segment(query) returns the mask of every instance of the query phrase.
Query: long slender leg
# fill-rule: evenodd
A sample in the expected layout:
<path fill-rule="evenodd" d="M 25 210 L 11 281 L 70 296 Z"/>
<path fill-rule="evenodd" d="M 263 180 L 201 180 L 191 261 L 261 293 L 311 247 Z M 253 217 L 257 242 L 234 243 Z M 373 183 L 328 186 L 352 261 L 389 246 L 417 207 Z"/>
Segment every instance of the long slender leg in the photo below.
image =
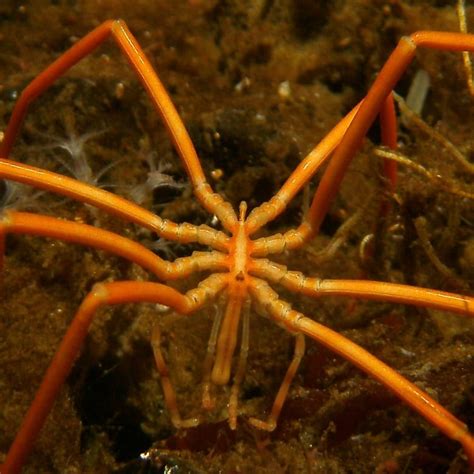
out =
<path fill-rule="evenodd" d="M 245 375 L 249 349 L 249 323 L 250 301 L 247 301 L 243 308 L 242 319 L 241 345 L 236 373 L 232 384 L 228 408 L 229 424 L 231 429 L 235 430 L 237 426 L 237 419 L 238 413 L 237 409 L 238 405 L 238 398 L 241 385 Z"/>
<path fill-rule="evenodd" d="M 277 322 L 289 330 L 303 333 L 349 361 L 385 386 L 447 436 L 461 443 L 467 455 L 471 468 L 474 468 L 474 438 L 469 432 L 465 424 L 452 415 L 427 394 L 364 349 L 338 333 L 306 317 L 302 314 L 292 309 L 288 303 L 279 300 L 278 296 L 265 281 L 254 278 L 250 281 L 250 290 L 253 297 L 257 299 Z"/>
<path fill-rule="evenodd" d="M 22 122 L 29 106 L 34 100 L 75 64 L 93 51 L 111 35 L 124 54 L 148 93 L 154 106 L 160 115 L 168 131 L 169 135 L 191 181 L 196 195 L 204 207 L 219 218 L 226 229 L 231 230 L 237 223 L 237 218 L 231 206 L 223 200 L 221 196 L 213 192 L 206 179 L 193 144 L 178 113 L 164 87 L 135 38 L 122 20 L 109 20 L 99 26 L 76 43 L 34 79 L 22 93 L 16 104 L 5 133 L 3 142 L 0 148 L 0 156 L 8 158 Z"/>
<path fill-rule="evenodd" d="M 33 401 L 9 450 L 1 470 L 2 474 L 14 474 L 20 471 L 53 405 L 59 391 L 69 373 L 76 358 L 79 353 L 91 323 L 99 308 L 106 305 L 140 302 L 150 302 L 164 304 L 171 307 L 184 314 L 188 314 L 192 306 L 188 298 L 170 287 L 156 283 L 124 281 L 120 282 L 99 284 L 87 295 L 73 319 L 46 373 Z"/>
<path fill-rule="evenodd" d="M 0 218 L 0 243 L 2 243 L 7 233 L 36 235 L 58 239 L 100 249 L 122 257 L 137 264 L 148 270 L 162 280 L 170 280 L 185 277 L 194 272 L 207 270 L 211 271 L 222 270 L 226 268 L 228 256 L 219 252 L 196 252 L 190 257 L 179 258 L 172 262 L 165 261 L 149 250 L 136 242 L 111 232 L 93 226 L 64 220 L 42 215 L 11 211 L 6 211 Z M 0 246 L 1 258 L 4 254 Z"/>
<path fill-rule="evenodd" d="M 107 191 L 89 185 L 65 176 L 6 159 L 0 159 L 0 178 L 8 179 L 19 182 L 67 196 L 82 202 L 90 204 L 126 220 L 140 225 L 155 232 L 161 237 L 182 243 L 197 242 L 203 245 L 207 245 L 215 249 L 227 251 L 229 239 L 224 233 L 204 225 L 196 226 L 186 223 L 176 224 L 166 219 L 163 219 L 149 211 L 121 197 Z"/>
<path fill-rule="evenodd" d="M 301 189 L 313 176 L 316 172 L 328 159 L 339 143 L 362 103 L 359 103 L 339 122 L 336 125 L 300 163 L 276 194 L 267 202 L 252 210 L 246 221 L 246 230 L 250 235 L 278 216 L 285 209 L 287 205 Z"/>
<path fill-rule="evenodd" d="M 316 234 L 338 190 L 343 177 L 351 160 L 359 148 L 364 137 L 386 99 L 413 58 L 417 47 L 426 47 L 436 49 L 454 51 L 474 51 L 474 36 L 457 33 L 435 32 L 427 32 L 421 31 L 410 36 L 402 38 L 380 72 L 335 152 L 325 172 L 312 202 L 309 214 L 310 232 L 304 236 L 305 241 Z"/>
<path fill-rule="evenodd" d="M 474 35 L 455 33 L 421 31 L 410 36 L 402 38 L 380 72 L 367 95 L 351 113 L 356 114 L 348 119 L 348 115 L 338 125 L 345 124 L 342 128 L 332 130 L 328 136 L 337 143 L 333 146 L 337 147 L 316 191 L 307 217 L 299 227 L 273 239 L 272 245 L 274 249 L 291 249 L 298 248 L 318 233 L 321 224 L 337 192 L 348 167 L 360 146 L 365 135 L 379 112 L 383 115 L 389 135 L 384 140 L 390 148 L 394 148 L 396 144 L 390 136 L 396 137 L 390 116 L 394 117 L 387 102 L 395 85 L 414 57 L 417 46 L 450 51 L 474 51 Z M 286 192 L 281 197 L 278 193 L 266 205 L 259 208 L 249 215 L 253 219 L 247 226 L 252 233 L 280 213 L 286 205 Z M 287 191 L 288 187 L 298 191 L 308 177 L 303 177 L 303 169 L 298 167 L 281 189 Z M 387 176 L 394 175 L 387 161 L 384 169 Z M 328 158 L 332 150 L 322 153 L 321 161 Z M 394 186 L 396 177 L 390 179 Z M 323 141 L 312 153 L 318 150 Z"/>
<path fill-rule="evenodd" d="M 331 280 L 306 277 L 302 272 L 288 271 L 285 266 L 276 264 L 265 259 L 255 259 L 249 269 L 249 274 L 280 284 L 290 290 L 315 298 L 326 295 L 346 296 L 381 301 L 427 307 L 453 312 L 466 317 L 474 318 L 474 297 L 445 292 L 444 291 L 385 282 L 365 280 Z"/>
<path fill-rule="evenodd" d="M 156 366 L 161 380 L 161 383 L 166 405 L 170 414 L 171 421 L 176 428 L 187 428 L 197 426 L 200 422 L 200 417 L 195 417 L 183 419 L 180 414 L 176 397 L 176 393 L 171 382 L 167 366 L 161 350 L 161 332 L 157 323 L 155 324 L 152 333 L 151 343 Z"/>
<path fill-rule="evenodd" d="M 189 314 L 199 308 L 218 294 L 227 284 L 226 274 L 213 274 L 204 280 L 195 288 L 189 291 L 184 295 L 172 288 L 159 283 L 126 281 L 97 284 L 84 300 L 73 319 L 45 375 L 33 401 L 8 452 L 4 463 L 0 468 L 2 474 L 17 474 L 27 458 L 63 383 L 68 375 L 84 341 L 91 323 L 99 308 L 108 305 L 143 302 L 163 304 L 172 308 L 182 314 Z"/>
<path fill-rule="evenodd" d="M 270 414 L 267 420 L 265 421 L 255 418 L 250 418 L 249 422 L 257 428 L 268 431 L 273 431 L 275 428 L 284 403 L 287 397 L 290 386 L 301 362 L 305 349 L 305 339 L 303 333 L 297 333 L 295 336 L 295 345 L 294 354 L 292 359 L 276 397 Z"/>
<path fill-rule="evenodd" d="M 300 190 L 314 175 L 319 168 L 326 162 L 341 140 L 361 105 L 362 101 L 347 114 L 321 141 L 301 162 L 274 196 L 267 202 L 256 208 L 249 214 L 246 224 L 247 231 L 252 234 L 283 212 L 287 205 Z M 397 124 L 393 98 L 389 95 L 381 108 L 380 115 L 382 143 L 395 150 L 397 141 Z M 390 191 L 395 188 L 397 177 L 397 166 L 389 160 L 384 160 L 383 171 L 388 180 Z"/>
<path fill-rule="evenodd" d="M 175 389 L 172 384 L 167 366 L 161 350 L 161 333 L 158 325 L 156 323 L 152 332 L 151 343 L 157 369 L 160 376 L 165 402 L 170 414 L 171 421 L 176 428 L 184 428 L 196 426 L 200 423 L 200 417 L 195 417 L 183 419 L 179 412 Z M 192 302 L 190 312 L 200 307 L 207 301 L 214 299 L 226 284 L 227 276 L 222 274 L 214 274 L 201 282 L 198 287 L 187 292 L 185 296 L 189 302 Z M 219 313 L 214 323 L 211 333 L 211 339 L 216 339 L 220 321 L 218 320 L 223 316 Z"/>
<path fill-rule="evenodd" d="M 209 338 L 203 368 L 202 395 L 202 405 L 205 410 L 211 410 L 214 406 L 215 402 L 211 395 L 211 375 L 213 364 L 215 357 L 215 352 L 219 330 L 222 322 L 223 314 L 222 308 L 220 302 L 217 303 L 216 311 Z"/>

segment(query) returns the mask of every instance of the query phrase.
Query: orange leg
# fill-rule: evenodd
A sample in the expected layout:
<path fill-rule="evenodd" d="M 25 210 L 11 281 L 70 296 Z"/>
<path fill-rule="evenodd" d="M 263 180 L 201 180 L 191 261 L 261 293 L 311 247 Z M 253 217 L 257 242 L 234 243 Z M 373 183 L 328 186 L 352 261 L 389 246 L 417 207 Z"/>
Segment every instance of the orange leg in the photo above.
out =
<path fill-rule="evenodd" d="M 176 428 L 187 428 L 197 426 L 200 422 L 200 418 L 198 417 L 183 419 L 180 414 L 176 397 L 176 393 L 171 382 L 167 366 L 161 350 L 161 333 L 158 325 L 155 323 L 152 333 L 151 343 L 156 366 L 161 380 L 162 388 L 167 408 L 170 414 L 171 421 Z"/>
<path fill-rule="evenodd" d="M 6 130 L 3 142 L 0 148 L 0 156 L 8 158 L 21 125 L 31 103 L 60 77 L 79 61 L 93 51 L 110 36 L 115 40 L 147 91 L 153 104 L 160 115 L 167 129 L 176 150 L 181 159 L 198 199 L 207 210 L 218 217 L 225 228 L 229 229 L 237 223 L 237 218 L 231 205 L 225 202 L 219 194 L 213 192 L 205 177 L 193 144 L 169 96 L 138 43 L 126 25 L 122 20 L 109 20 L 99 26 L 76 43 L 41 73 L 25 88 L 16 104 Z"/>
<path fill-rule="evenodd" d="M 122 20 L 108 20 L 80 40 L 34 79 L 22 93 L 14 109 L 6 131 L 3 142 L 0 147 L 0 156 L 8 158 L 22 122 L 31 103 L 69 69 L 84 57 L 93 51 L 110 36 L 116 41 L 144 86 L 164 122 L 175 147 L 183 163 L 198 199 L 209 212 L 216 214 L 226 229 L 230 230 L 237 224 L 237 218 L 231 206 L 223 200 L 221 196 L 213 192 L 205 177 L 194 147 L 180 118 L 166 91 L 138 43 Z M 269 203 L 273 211 L 271 219 L 283 211 L 287 204 L 329 156 L 341 139 L 359 106 L 356 106 L 308 156 Z M 247 225 L 249 232 L 253 232 L 265 224 L 260 219 L 250 220 Z M 382 114 L 382 123 L 386 118 L 386 114 Z M 393 163 L 387 166 L 394 167 Z M 392 123 L 390 118 L 387 123 Z"/>
<path fill-rule="evenodd" d="M 263 204 L 251 212 L 246 223 L 246 228 L 249 234 L 252 234 L 283 212 L 287 205 L 301 189 L 330 157 L 339 144 L 356 115 L 363 101 L 356 105 L 315 147 L 301 162 L 269 202 Z M 393 98 L 390 94 L 381 106 L 380 117 L 382 136 L 382 143 L 395 150 L 397 141 L 397 124 Z M 384 159 L 383 172 L 388 179 L 390 191 L 395 188 L 397 177 L 397 167 L 394 163 Z M 301 230 L 305 229 L 305 224 L 302 225 Z"/>
<path fill-rule="evenodd" d="M 302 188 L 314 175 L 317 171 L 329 158 L 338 145 L 347 129 L 354 118 L 361 104 L 359 103 L 329 132 L 301 162 L 273 197 L 267 202 L 252 210 L 246 221 L 246 229 L 249 235 L 253 234 L 267 223 L 273 220 L 285 209 L 287 205 Z"/>
<path fill-rule="evenodd" d="M 91 323 L 96 313 L 102 306 L 119 304 L 143 302 L 163 304 L 172 308 L 182 314 L 189 314 L 196 310 L 209 300 L 215 297 L 226 285 L 226 278 L 221 274 L 215 274 L 202 281 L 197 288 L 189 291 L 184 295 L 170 287 L 158 283 L 127 281 L 97 284 L 86 297 L 74 317 L 46 373 L 31 405 L 9 450 L 4 463 L 0 468 L 1 474 L 14 474 L 19 472 L 31 450 L 45 420 L 53 405 L 59 391 L 69 373 L 76 358 L 81 348 Z M 164 396 L 170 395 L 168 390 Z"/>
<path fill-rule="evenodd" d="M 352 363 L 366 373 L 380 382 L 447 436 L 461 443 L 467 455 L 471 468 L 474 467 L 474 438 L 469 432 L 465 424 L 452 415 L 427 394 L 364 349 L 338 333 L 306 317 L 302 314 L 290 308 L 289 304 L 280 300 L 277 295 L 265 281 L 254 278 L 249 285 L 252 296 L 260 302 L 271 316 L 281 325 L 289 330 L 301 332 Z"/>
<path fill-rule="evenodd" d="M 236 372 L 233 381 L 229 400 L 228 409 L 229 424 L 231 429 L 235 430 L 237 426 L 238 408 L 238 398 L 242 381 L 244 380 L 247 363 L 249 348 L 249 336 L 250 324 L 249 320 L 250 312 L 250 302 L 248 299 L 244 306 L 242 314 L 242 331 L 239 358 Z"/>
<path fill-rule="evenodd" d="M 30 450 L 81 347 L 89 326 L 97 309 L 104 305 L 145 301 L 165 304 L 184 314 L 194 310 L 223 289 L 226 283 L 224 274 L 216 274 L 201 282 L 196 290 L 191 290 L 186 296 L 169 287 L 158 283 L 124 282 L 97 285 L 84 301 L 68 329 L 49 368 L 1 469 L 2 473 L 15 473 L 20 469 Z M 184 277 L 195 271 L 224 269 L 227 263 L 227 256 L 216 252 L 196 253 L 191 257 L 186 257 L 169 262 L 163 260 L 152 252 L 135 242 L 105 230 L 87 225 L 29 213 L 6 211 L 0 222 L 0 234 L 3 240 L 6 233 L 14 233 L 46 236 L 105 250 L 134 262 L 163 279 L 172 279 Z"/>
<path fill-rule="evenodd" d="M 361 144 L 363 138 L 391 92 L 401 76 L 414 57 L 417 47 L 425 47 L 442 50 L 455 51 L 474 51 L 474 36 L 457 33 L 435 32 L 422 32 L 402 38 L 380 72 L 343 137 L 326 170 L 319 185 L 310 208 L 309 217 L 310 231 L 303 229 L 308 234 L 303 237 L 305 241 L 316 234 L 339 188 L 340 184 L 351 161 Z"/>
<path fill-rule="evenodd" d="M 313 198 L 308 215 L 298 229 L 287 232 L 282 236 L 273 240 L 274 249 L 280 249 L 268 253 L 278 253 L 283 248 L 288 250 L 299 247 L 316 235 L 339 189 L 340 185 L 350 163 L 360 146 L 364 137 L 378 114 L 381 113 L 382 131 L 382 142 L 390 148 L 396 148 L 396 124 L 391 93 L 399 79 L 414 57 L 417 46 L 442 50 L 455 51 L 474 51 L 474 35 L 440 32 L 421 32 L 401 39 L 377 77 L 367 95 L 315 148 L 300 164 L 272 199 L 258 208 L 254 209 L 247 220 L 246 227 L 250 235 L 273 219 L 285 209 L 286 205 L 327 159 L 334 152 Z M 388 164 L 388 159 L 384 164 L 384 173 L 389 179 L 391 189 L 396 185 L 396 166 Z M 258 255 L 261 247 L 257 243 Z"/>
<path fill-rule="evenodd" d="M 238 222 L 232 208 L 210 189 L 188 135 L 169 98 L 133 36 L 122 21 L 111 21 L 103 24 L 75 45 L 34 80 L 23 93 L 14 111 L 7 130 L 3 150 L 8 155 L 29 104 L 71 66 L 94 49 L 110 35 L 115 39 L 142 81 L 164 121 L 193 185 L 195 193 L 204 207 L 218 216 L 225 228 L 235 236 L 237 226 L 239 239 L 232 240 L 223 233 L 206 227 L 171 223 L 121 198 L 70 179 L 6 159 L 0 159 L 0 176 L 60 193 L 91 204 L 156 231 L 160 236 L 181 242 L 198 242 L 228 253 L 212 252 L 209 257 L 198 256 L 169 263 L 147 253 L 146 249 L 123 238 L 97 229 L 87 234 L 88 227 L 66 222 L 56 230 L 46 229 L 53 218 L 38 215 L 30 225 L 21 213 L 7 213 L 0 231 L 2 238 L 6 232 L 24 232 L 55 237 L 106 249 L 142 264 L 160 277 L 182 276 L 192 271 L 238 267 L 241 271 L 213 274 L 185 295 L 158 283 L 122 282 L 97 285 L 84 301 L 67 332 L 7 457 L 3 470 L 7 472 L 18 472 L 32 446 L 61 386 L 70 370 L 97 309 L 102 305 L 141 301 L 159 302 L 187 314 L 211 299 L 228 285 L 230 297 L 222 327 L 216 341 L 217 353 L 211 376 L 212 383 L 222 384 L 228 382 L 241 307 L 248 287 L 240 286 L 247 272 L 280 283 L 293 290 L 313 296 L 329 293 L 428 306 L 451 310 L 467 316 L 473 316 L 474 299 L 443 292 L 378 282 L 317 280 L 252 257 L 263 256 L 299 246 L 317 233 L 350 162 L 377 113 L 388 114 L 384 141 L 389 142 L 394 138 L 395 125 L 391 126 L 390 91 L 412 58 L 417 45 L 446 49 L 473 49 L 474 36 L 439 33 L 418 33 L 400 42 L 364 101 L 345 117 L 301 164 L 272 200 L 253 211 L 244 224 L 244 211 Z M 305 317 L 280 300 L 266 282 L 248 276 L 249 292 L 277 322 L 291 331 L 306 334 L 352 362 L 385 385 L 447 435 L 463 444 L 470 461 L 474 466 L 474 441 L 463 424 L 415 386 L 361 348 L 333 331 Z M 250 242 L 247 237 L 282 211 L 289 201 L 335 149 L 334 156 L 315 194 L 307 220 L 299 228 L 284 235 Z M 157 366 L 162 375 L 165 398 L 172 411 L 177 408 L 165 363 L 158 348 Z M 278 416 L 290 382 L 285 378 L 270 415 Z M 301 345 L 297 340 L 294 357 L 287 374 L 292 377 L 299 361 Z M 236 418 L 236 408 L 230 418 Z"/>
<path fill-rule="evenodd" d="M 304 335 L 298 332 L 295 336 L 295 348 L 293 357 L 285 375 L 284 379 L 275 398 L 271 412 L 267 420 L 265 421 L 251 417 L 248 421 L 257 428 L 268 431 L 273 431 L 276 427 L 278 419 L 288 394 L 289 388 L 301 362 L 305 349 L 305 342 Z"/>
<path fill-rule="evenodd" d="M 11 233 L 36 235 L 58 239 L 100 249 L 122 257 L 137 264 L 148 270 L 162 280 L 172 280 L 188 276 L 195 271 L 216 271 L 225 269 L 227 265 L 227 256 L 218 252 L 196 252 L 190 257 L 179 258 L 172 262 L 164 260 L 140 244 L 111 232 L 89 225 L 58 219 L 53 217 L 21 212 L 7 211 L 0 219 L 0 235 L 2 243 L 6 234 Z"/>
<path fill-rule="evenodd" d="M 0 178 L 16 181 L 63 195 L 94 206 L 128 221 L 133 222 L 157 233 L 160 237 L 183 243 L 195 242 L 221 250 L 227 251 L 229 238 L 223 232 L 217 231 L 205 225 L 196 226 L 187 223 L 177 224 L 162 218 L 151 212 L 117 195 L 65 176 L 10 160 L 0 158 Z"/>
<path fill-rule="evenodd" d="M 387 302 L 427 307 L 453 312 L 467 317 L 474 318 L 474 297 L 465 296 L 433 289 L 415 287 L 408 285 L 366 280 L 330 280 L 307 277 L 300 272 L 287 270 L 285 266 L 276 264 L 265 259 L 257 259 L 252 262 L 249 272 L 253 275 L 281 285 L 290 290 L 301 293 L 314 298 L 320 297 L 322 294 L 354 297 Z"/>
<path fill-rule="evenodd" d="M 459 442 L 463 447 L 468 459 L 469 465 L 474 469 L 474 438 L 469 432 L 466 425 L 451 414 L 419 388 L 402 377 L 398 373 L 363 349 L 334 331 L 319 324 L 312 320 L 294 312 L 294 314 L 289 314 L 284 318 L 285 323 L 291 319 L 291 323 L 286 323 L 291 327 L 301 330 L 302 332 L 352 363 L 384 385 L 398 397 L 420 414 L 448 437 Z"/>
<path fill-rule="evenodd" d="M 76 358 L 81 348 L 91 323 L 98 309 L 103 306 L 108 305 L 138 302 L 146 302 L 163 304 L 171 307 L 183 314 L 188 314 L 194 307 L 188 298 L 170 287 L 156 283 L 123 281 L 96 285 L 83 301 L 67 331 L 46 373 L 33 401 L 11 446 L 1 470 L 2 474 L 13 474 L 18 473 L 30 452 L 42 426 L 53 405 L 59 391 L 69 373 Z"/>
<path fill-rule="evenodd" d="M 450 422 L 454 419 L 457 424 L 461 423 L 421 391 L 367 352 L 336 333 L 300 315 L 293 311 L 288 311 L 286 303 L 277 304 L 278 296 L 264 283 L 259 283 L 258 298 L 267 302 L 267 310 L 279 321 L 291 330 L 295 330 L 300 324 L 300 317 L 306 322 L 303 332 L 345 358 L 378 380 L 448 436 L 461 442 L 468 456 L 472 467 L 474 467 L 474 439 L 463 424 L 460 430 Z M 383 282 L 359 280 L 323 280 L 305 277 L 301 272 L 286 271 L 286 267 L 262 259 L 255 260 L 250 270 L 252 274 L 280 284 L 288 289 L 316 298 L 322 295 L 332 295 L 345 296 L 434 308 L 452 312 L 474 319 L 474 298 L 435 290 Z M 325 335 L 328 330 L 332 336 Z"/>

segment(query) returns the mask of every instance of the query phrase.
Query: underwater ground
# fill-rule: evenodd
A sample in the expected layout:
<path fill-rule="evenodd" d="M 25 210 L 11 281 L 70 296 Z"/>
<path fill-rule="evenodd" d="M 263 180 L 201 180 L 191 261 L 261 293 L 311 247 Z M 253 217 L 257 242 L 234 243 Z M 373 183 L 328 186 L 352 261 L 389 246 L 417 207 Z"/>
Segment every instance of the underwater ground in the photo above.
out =
<path fill-rule="evenodd" d="M 269 199 L 317 142 L 362 98 L 400 37 L 421 29 L 458 31 L 454 2 L 378 0 L 178 0 L 114 0 L 33 0 L 26 2 L 3 0 L 0 5 L 0 128 L 4 128 L 21 89 L 72 44 L 106 19 L 123 17 L 145 51 L 170 94 L 192 138 L 211 185 L 236 208 L 243 199 L 252 208 Z M 230 431 L 226 419 L 227 388 L 216 389 L 218 405 L 199 427 L 178 432 L 171 425 L 149 343 L 152 324 L 160 324 L 165 352 L 183 416 L 199 413 L 202 364 L 215 306 L 186 318 L 145 304 L 108 308 L 98 314 L 82 352 L 49 417 L 24 473 L 277 473 L 466 473 L 466 463 L 460 445 L 446 438 L 377 383 L 311 340 L 274 433 L 262 433 L 246 423 L 246 418 L 268 414 L 293 352 L 293 337 L 257 314 L 252 315 L 248 367 L 241 395 L 238 428 Z M 421 116 L 427 126 L 405 117 L 400 126 L 400 150 L 430 171 L 430 178 L 411 167 L 400 166 L 400 182 L 395 194 L 386 192 L 375 150 L 380 142 L 377 124 L 351 166 L 319 236 L 301 250 L 276 257 L 291 269 L 324 278 L 369 278 L 472 294 L 474 281 L 474 203 L 466 194 L 474 192 L 472 166 L 474 151 L 474 98 L 469 93 L 460 54 L 420 51 L 396 90 L 405 98 L 418 70 L 425 70 L 431 82 Z M 194 199 L 184 171 L 148 98 L 113 41 L 109 40 L 57 82 L 33 104 L 11 158 L 91 182 L 138 202 L 173 221 L 217 225 Z M 8 236 L 0 305 L 0 460 L 7 450 L 65 330 L 83 298 L 96 282 L 151 278 L 144 269 L 103 252 L 38 237 Z M 312 300 L 280 292 L 297 309 L 357 342 L 429 393 L 474 430 L 474 324 L 461 317 L 427 309 L 335 298 Z M 80 203 L 25 188 L 2 185 L 3 207 L 40 212 L 106 228 L 153 247 L 161 257 L 174 258 L 197 250 L 159 241 L 149 232 Z M 299 224 L 318 181 L 318 176 L 264 232 L 282 232 Z M 145 184 L 151 165 L 162 171 L 169 181 L 151 192 Z M 320 252 L 333 241 L 338 229 L 354 215 L 360 216 L 329 255 Z M 360 249 L 376 228 L 373 257 Z M 390 202 L 390 212 L 381 223 L 378 211 L 381 201 Z M 183 292 L 199 282 L 193 278 L 176 285 Z M 474 31 L 474 8 L 467 6 L 468 23 Z M 465 158 L 464 165 L 453 156 L 458 152 Z"/>

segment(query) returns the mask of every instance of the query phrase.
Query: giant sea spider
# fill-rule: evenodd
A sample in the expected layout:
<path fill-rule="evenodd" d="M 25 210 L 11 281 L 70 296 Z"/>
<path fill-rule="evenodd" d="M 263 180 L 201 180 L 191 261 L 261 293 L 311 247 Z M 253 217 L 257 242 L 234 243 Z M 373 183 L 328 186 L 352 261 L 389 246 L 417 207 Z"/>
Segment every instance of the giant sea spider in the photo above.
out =
<path fill-rule="evenodd" d="M 203 407 L 212 408 L 211 385 L 226 385 L 231 377 L 232 362 L 238 338 L 239 323 L 242 315 L 241 349 L 231 390 L 228 413 L 230 427 L 235 428 L 237 420 L 239 387 L 244 377 L 248 344 L 248 312 L 250 304 L 296 336 L 293 357 L 267 419 L 250 418 L 249 423 L 268 432 L 274 429 L 290 385 L 303 355 L 306 335 L 343 357 L 380 382 L 449 437 L 461 443 L 472 469 L 474 465 L 474 439 L 465 425 L 419 388 L 347 338 L 301 314 L 280 298 L 269 284 L 278 284 L 289 290 L 315 298 L 330 294 L 429 307 L 454 312 L 465 317 L 474 316 L 474 298 L 441 291 L 375 281 L 353 280 L 325 280 L 309 277 L 267 260 L 267 256 L 298 248 L 317 234 L 348 167 L 369 127 L 380 112 L 385 145 L 395 147 L 396 131 L 391 91 L 420 46 L 445 50 L 474 50 L 474 35 L 439 32 L 419 32 L 402 39 L 386 63 L 367 95 L 313 150 L 299 165 L 277 193 L 267 202 L 247 213 L 246 203 L 241 202 L 238 215 L 208 184 L 193 145 L 170 99 L 137 42 L 122 20 L 106 21 L 79 41 L 29 84 L 17 102 L 6 131 L 0 153 L 0 177 L 68 196 L 97 207 L 156 232 L 159 236 L 182 244 L 197 243 L 213 249 L 169 262 L 162 259 L 137 243 L 111 232 L 83 224 L 36 214 L 6 211 L 1 220 L 2 240 L 7 233 L 40 235 L 77 243 L 105 250 L 135 262 L 165 282 L 186 277 L 195 272 L 211 272 L 197 287 L 183 294 L 164 283 L 133 281 L 122 281 L 97 284 L 85 298 L 67 331 L 9 451 L 1 469 L 4 474 L 18 472 L 24 463 L 64 381 L 76 359 L 93 318 L 102 306 L 138 302 L 150 302 L 168 306 L 185 315 L 191 314 L 221 294 L 227 296 L 224 315 L 214 323 L 204 364 Z M 8 158 L 20 126 L 30 103 L 73 65 L 110 36 L 114 38 L 143 83 L 166 126 L 191 182 L 195 196 L 206 210 L 217 216 L 224 230 L 219 231 L 203 225 L 175 224 L 108 192 L 60 175 L 16 162 Z M 266 237 L 251 239 L 254 234 L 284 211 L 288 203 L 331 155 L 331 159 L 313 198 L 309 211 L 297 229 Z M 198 425 L 200 418 L 182 419 L 166 364 L 161 352 L 159 331 L 155 329 L 152 339 L 154 355 L 161 378 L 165 400 L 173 423 L 178 428 Z M 394 170 L 387 169 L 388 176 L 395 180 Z"/>

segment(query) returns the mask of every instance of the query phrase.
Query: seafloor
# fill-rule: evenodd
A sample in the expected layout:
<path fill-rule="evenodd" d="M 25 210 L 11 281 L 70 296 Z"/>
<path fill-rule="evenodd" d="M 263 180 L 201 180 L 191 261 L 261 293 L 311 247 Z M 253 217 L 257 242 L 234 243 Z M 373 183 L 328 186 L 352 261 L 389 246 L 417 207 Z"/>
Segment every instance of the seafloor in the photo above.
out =
<path fill-rule="evenodd" d="M 335 123 L 363 97 L 400 36 L 422 29 L 457 31 L 454 2 L 385 0 L 178 0 L 54 0 L 0 1 L 0 119 L 4 128 L 18 94 L 40 71 L 78 39 L 108 18 L 124 18 L 158 72 L 189 130 L 211 185 L 236 207 L 244 199 L 251 209 L 271 197 L 301 160 Z M 292 337 L 267 320 L 252 314 L 248 368 L 242 388 L 238 429 L 231 432 L 226 422 L 227 389 L 217 389 L 217 409 L 197 428 L 177 432 L 170 423 L 148 341 L 153 323 L 161 326 L 164 349 L 183 415 L 199 413 L 202 363 L 215 306 L 186 318 L 173 314 L 164 315 L 150 304 L 109 308 L 98 314 L 81 355 L 67 381 L 23 471 L 27 473 L 239 473 L 462 473 L 467 469 L 463 451 L 378 384 L 310 340 L 301 367 L 293 383 L 276 431 L 268 435 L 249 426 L 247 417 L 267 414 L 292 355 Z M 402 152 L 442 178 L 429 179 L 414 168 L 401 167 L 397 193 L 386 193 L 375 148 L 380 131 L 375 126 L 351 167 L 318 237 L 301 250 L 276 257 L 277 261 L 309 275 L 327 278 L 372 278 L 471 294 L 474 280 L 474 202 L 458 191 L 473 192 L 473 174 L 453 156 L 457 151 L 473 163 L 473 97 L 469 95 L 460 54 L 420 51 L 396 90 L 404 97 L 418 69 L 426 70 L 432 84 L 421 116 L 431 129 L 405 119 L 399 130 Z M 126 197 L 140 196 L 144 206 L 173 221 L 217 225 L 193 198 L 184 171 L 148 98 L 113 42 L 108 41 L 34 102 L 11 158 L 90 181 Z M 141 268 L 103 252 L 38 237 L 8 236 L 0 306 L 0 461 L 9 446 L 51 358 L 77 307 L 95 282 L 151 278 Z M 307 315 L 335 329 L 372 352 L 429 393 L 474 430 L 474 330 L 472 320 L 427 309 L 333 298 L 309 300 L 281 291 L 282 296 Z M 79 203 L 20 187 L 5 207 L 44 213 L 104 227 L 151 246 L 153 234 Z M 318 177 L 268 229 L 267 234 L 298 226 Z M 171 184 L 143 195 L 150 160 L 172 179 Z M 329 258 L 320 253 L 343 223 L 357 212 L 361 215 Z M 195 249 L 159 242 L 157 252 L 166 259 L 186 255 Z M 361 245 L 376 228 L 375 254 L 361 259 Z M 80 170 L 66 170 L 71 151 L 87 165 Z M 378 210 L 383 199 L 391 208 L 382 223 Z M 199 282 L 197 277 L 176 285 L 183 291 Z M 453 143 L 455 152 L 435 139 L 436 134 Z M 474 29 L 474 8 L 467 8 Z M 116 164 L 99 177 L 101 170 L 112 163 Z"/>

